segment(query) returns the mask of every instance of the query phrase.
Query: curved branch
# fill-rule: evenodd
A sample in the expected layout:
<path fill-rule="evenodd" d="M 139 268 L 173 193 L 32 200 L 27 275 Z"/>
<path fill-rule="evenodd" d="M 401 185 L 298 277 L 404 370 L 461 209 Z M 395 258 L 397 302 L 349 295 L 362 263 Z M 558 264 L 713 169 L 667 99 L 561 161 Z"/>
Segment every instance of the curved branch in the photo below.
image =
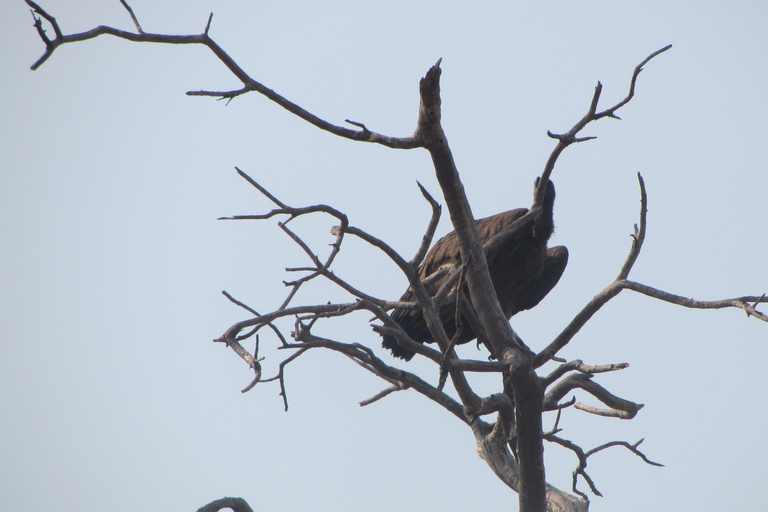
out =
<path fill-rule="evenodd" d="M 417 184 L 424 197 L 429 203 L 432 209 L 432 215 L 426 231 L 423 237 L 419 248 L 410 263 L 417 268 L 421 263 L 426 255 L 428 250 L 431 245 L 441 214 L 441 207 L 437 202 L 421 184 L 417 180 Z"/>
<path fill-rule="evenodd" d="M 597 108 L 602 90 L 602 84 L 598 82 L 587 114 L 568 131 L 564 134 L 555 134 L 548 131 L 547 135 L 559 141 L 546 162 L 541 178 L 540 185 L 536 191 L 534 204 L 539 205 L 543 203 L 546 186 L 558 158 L 564 149 L 574 143 L 593 139 L 596 137 L 577 137 L 578 133 L 591 122 L 607 117 L 619 119 L 614 113 L 629 102 L 634 96 L 637 78 L 643 67 L 653 58 L 670 49 L 673 45 L 668 45 L 650 54 L 636 67 L 630 82 L 630 87 L 628 95 L 616 105 L 598 113 Z"/>
<path fill-rule="evenodd" d="M 414 374 L 388 365 L 374 355 L 371 349 L 361 344 L 348 344 L 316 336 L 305 331 L 302 336 L 302 344 L 290 344 L 287 348 L 296 348 L 304 350 L 314 348 L 325 348 L 343 353 L 357 362 L 362 362 L 362 366 L 375 375 L 400 383 L 415 390 L 445 408 L 464 423 L 469 423 L 462 405 L 448 395 L 439 391 L 433 386 Z"/>
<path fill-rule="evenodd" d="M 633 234 L 631 235 L 633 239 L 632 247 L 628 256 L 616 280 L 622 280 L 627 278 L 640 253 L 646 235 L 647 221 L 647 193 L 642 175 L 638 172 L 637 175 L 640 187 L 641 195 L 640 226 L 635 225 Z"/>
<path fill-rule="evenodd" d="M 581 475 L 588 484 L 592 493 L 598 496 L 602 496 L 589 476 L 586 472 L 589 457 L 594 454 L 607 448 L 615 446 L 623 446 L 638 456 L 646 463 L 654 466 L 663 467 L 663 464 L 652 461 L 645 456 L 637 447 L 644 441 L 642 439 L 635 443 L 631 444 L 625 441 L 613 441 L 609 442 L 585 452 L 582 448 L 571 441 L 560 438 L 554 435 L 548 435 L 547 440 L 571 450 L 577 457 L 579 461 L 577 468 L 573 471 L 572 484 L 572 490 L 583 498 L 587 500 L 587 495 L 577 489 L 578 476 Z"/>
<path fill-rule="evenodd" d="M 584 374 L 591 375 L 595 373 L 602 373 L 616 371 L 626 369 L 630 365 L 627 363 L 622 363 L 602 365 L 586 365 L 580 360 L 573 360 L 561 365 L 550 373 L 550 374 L 543 378 L 544 385 L 547 387 L 565 374 L 571 371 L 577 371 Z"/>
<path fill-rule="evenodd" d="M 748 314 L 768 323 L 768 315 L 757 311 L 758 304 L 768 302 L 764 295 L 760 297 L 748 296 L 738 298 L 714 301 L 700 301 L 683 297 L 666 292 L 635 282 L 626 279 L 638 257 L 645 239 L 647 227 L 647 193 L 642 176 L 638 172 L 638 177 L 641 193 L 640 226 L 635 225 L 632 246 L 626 260 L 615 281 L 609 285 L 599 293 L 581 310 L 558 336 L 544 349 L 535 356 L 534 364 L 537 369 L 556 356 L 557 352 L 567 345 L 570 341 L 603 305 L 620 293 L 623 289 L 629 289 L 668 302 L 691 308 L 704 309 L 720 309 L 730 307 L 742 309 Z"/>
<path fill-rule="evenodd" d="M 617 397 L 595 382 L 586 374 L 575 374 L 568 377 L 558 383 L 544 396 L 544 410 L 558 410 L 558 403 L 567 393 L 576 388 L 580 388 L 592 395 L 609 407 L 611 410 L 600 409 L 576 403 L 576 408 L 598 415 L 630 419 L 634 417 L 644 404 L 639 404 Z"/>
<path fill-rule="evenodd" d="M 761 313 L 755 309 L 758 304 L 764 303 L 768 303 L 765 294 L 759 297 L 755 296 L 745 296 L 736 298 L 708 301 L 696 300 L 667 292 L 645 285 L 635 282 L 626 280 L 618 283 L 622 289 L 627 289 L 667 302 L 689 308 L 696 309 L 717 309 L 734 308 L 746 310 L 748 316 L 751 316 L 768 323 L 768 315 Z"/>
<path fill-rule="evenodd" d="M 102 35 L 108 35 L 135 42 L 170 44 L 201 44 L 210 49 L 235 77 L 242 82 L 244 87 L 237 91 L 222 92 L 200 91 L 188 91 L 187 96 L 212 96 L 231 99 L 247 92 L 257 92 L 298 117 L 322 130 L 347 139 L 380 144 L 388 147 L 400 149 L 411 149 L 424 147 L 418 137 L 414 136 L 398 138 L 388 136 L 371 131 L 366 128 L 355 130 L 333 124 L 316 116 L 252 78 L 208 35 L 211 19 L 210 17 L 204 33 L 195 35 L 175 35 L 157 34 L 144 32 L 134 33 L 103 25 L 82 33 L 63 35 L 54 17 L 49 14 L 32 0 L 24 0 L 32 8 L 36 28 L 46 47 L 44 54 L 31 66 L 32 71 L 38 69 L 53 53 L 60 45 L 93 39 Z M 54 39 L 49 38 L 42 27 L 42 17 L 51 24 L 56 35 Z M 132 16 L 137 26 L 139 22 Z"/>

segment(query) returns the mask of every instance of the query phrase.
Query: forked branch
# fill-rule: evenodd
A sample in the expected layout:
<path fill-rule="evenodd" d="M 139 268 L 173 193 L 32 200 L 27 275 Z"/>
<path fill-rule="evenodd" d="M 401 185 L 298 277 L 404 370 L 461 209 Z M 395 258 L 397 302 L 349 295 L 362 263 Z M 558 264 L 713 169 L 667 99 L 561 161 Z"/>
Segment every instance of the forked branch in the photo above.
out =
<path fill-rule="evenodd" d="M 652 53 L 636 66 L 631 79 L 628 95 L 622 100 L 613 106 L 600 112 L 597 109 L 602 90 L 602 83 L 598 81 L 588 112 L 567 132 L 559 135 L 548 130 L 547 134 L 552 138 L 558 140 L 558 143 L 550 155 L 543 170 L 541 184 L 546 184 L 549 179 L 558 158 L 564 149 L 572 144 L 594 139 L 596 137 L 577 137 L 581 130 L 590 123 L 605 117 L 621 119 L 614 113 L 628 103 L 634 97 L 637 79 L 644 66 L 654 58 L 670 49 L 672 45 L 670 44 Z M 534 204 L 539 205 L 543 203 L 546 186 L 539 186 L 536 192 Z"/>
<path fill-rule="evenodd" d="M 126 8 L 138 32 L 131 32 L 103 25 L 82 33 L 70 34 L 63 34 L 55 18 L 32 0 L 25 0 L 32 10 L 35 26 L 46 48 L 42 56 L 30 67 L 34 71 L 49 59 L 57 48 L 64 44 L 85 41 L 104 35 L 108 35 L 135 42 L 170 44 L 199 44 L 208 47 L 227 68 L 243 85 L 241 89 L 226 91 L 188 91 L 187 96 L 205 96 L 231 100 L 236 97 L 251 92 L 257 92 L 300 118 L 325 131 L 346 139 L 380 144 L 391 148 L 408 149 L 423 147 L 418 137 L 391 137 L 368 130 L 360 123 L 350 123 L 363 129 L 356 130 L 333 124 L 316 116 L 249 76 L 209 35 L 212 15 L 208 19 L 204 32 L 200 34 L 188 35 L 173 35 L 149 33 L 143 31 L 133 11 L 124 0 L 120 1 Z M 49 23 L 54 31 L 55 37 L 49 38 L 43 26 L 43 18 Z"/>
<path fill-rule="evenodd" d="M 621 446 L 626 448 L 639 457 L 647 464 L 663 468 L 663 464 L 658 463 L 648 459 L 646 455 L 640 451 L 638 447 L 644 441 L 642 439 L 633 444 L 623 441 L 612 441 L 599 446 L 585 452 L 581 447 L 571 441 L 564 439 L 552 434 L 546 436 L 547 440 L 570 450 L 575 454 L 578 460 L 578 464 L 576 468 L 573 472 L 572 481 L 572 490 L 585 500 L 588 500 L 587 495 L 578 489 L 578 477 L 581 476 L 587 483 L 592 493 L 598 496 L 602 496 L 591 478 L 586 471 L 589 457 L 605 449 L 616 446 Z"/>
<path fill-rule="evenodd" d="M 616 296 L 624 289 L 632 290 L 654 298 L 685 307 L 697 309 L 713 309 L 736 308 L 744 310 L 748 315 L 768 323 L 768 315 L 756 310 L 759 304 L 768 302 L 765 293 L 761 296 L 746 296 L 730 299 L 707 301 L 696 300 L 673 294 L 632 281 L 627 278 L 640 253 L 646 235 L 647 223 L 647 194 L 642 176 L 638 173 L 638 178 L 641 191 L 640 225 L 635 227 L 632 237 L 633 241 L 629 254 L 616 279 L 599 293 L 581 310 L 558 336 L 543 350 L 536 355 L 534 364 L 537 368 L 554 358 L 559 350 L 566 346 L 587 322 L 610 300 Z"/>

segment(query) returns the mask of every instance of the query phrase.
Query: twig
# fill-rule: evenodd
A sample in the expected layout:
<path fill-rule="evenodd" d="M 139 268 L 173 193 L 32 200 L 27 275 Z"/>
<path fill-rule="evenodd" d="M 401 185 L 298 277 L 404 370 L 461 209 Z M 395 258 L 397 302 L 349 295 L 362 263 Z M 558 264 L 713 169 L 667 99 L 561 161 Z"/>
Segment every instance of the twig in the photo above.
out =
<path fill-rule="evenodd" d="M 755 310 L 749 303 L 754 301 L 755 305 L 761 303 L 765 303 L 765 294 L 759 297 L 755 296 L 746 296 L 737 298 L 707 301 L 697 300 L 677 295 L 635 282 L 631 281 L 620 281 L 619 286 L 623 289 L 627 289 L 667 302 L 693 309 L 715 309 L 734 308 L 747 310 L 749 315 L 768 323 L 768 316 Z"/>
<path fill-rule="evenodd" d="M 616 280 L 622 280 L 627 278 L 640 253 L 645 238 L 647 222 L 647 194 L 644 181 L 640 173 L 637 174 L 641 192 L 640 228 L 636 223 L 634 232 L 632 235 L 633 241 L 631 250 Z"/>
<path fill-rule="evenodd" d="M 103 25 L 82 33 L 64 35 L 53 17 L 31 0 L 25 0 L 33 11 L 47 20 L 53 28 L 57 36 L 52 40 L 46 36 L 39 19 L 35 18 L 35 25 L 41 38 L 47 47 L 44 53 L 31 67 L 32 71 L 38 69 L 53 53 L 60 45 L 93 39 L 102 35 L 109 35 L 135 42 L 170 44 L 200 44 L 208 47 L 227 68 L 234 75 L 243 83 L 243 88 L 236 91 L 219 92 L 213 91 L 187 91 L 188 96 L 206 96 L 230 99 L 248 92 L 256 92 L 295 115 L 320 129 L 341 137 L 357 141 L 374 143 L 397 149 L 411 149 L 423 147 L 423 141 L 415 135 L 408 137 L 391 137 L 365 129 L 355 130 L 333 124 L 316 116 L 252 78 L 216 43 L 208 35 L 213 14 L 209 16 L 204 33 L 196 35 L 171 35 L 148 33 L 141 30 L 133 15 L 139 33 L 134 33 Z"/>
<path fill-rule="evenodd" d="M 625 441 L 612 441 L 592 449 L 586 452 L 584 456 L 588 457 L 607 448 L 615 446 L 623 446 L 641 458 L 647 464 L 659 467 L 664 467 L 664 465 L 660 463 L 652 461 L 643 453 L 637 448 L 645 439 L 641 439 L 633 444 L 631 444 Z"/>
<path fill-rule="evenodd" d="M 643 406 L 643 404 L 639 404 L 617 397 L 591 379 L 589 374 L 573 374 L 554 385 L 544 398 L 544 410 L 555 410 L 558 406 L 559 400 L 574 389 L 579 388 L 592 395 L 613 410 L 612 411 L 601 415 L 619 417 L 623 419 L 632 419 Z M 597 409 L 584 406 L 585 407 L 578 407 L 587 412 L 592 412 L 598 414 Z"/>
<path fill-rule="evenodd" d="M 422 185 L 417 180 L 417 184 L 424 197 L 429 203 L 432 208 L 432 215 L 426 231 L 423 237 L 419 248 L 410 263 L 415 267 L 419 266 L 423 260 L 431 244 L 441 216 L 441 207 Z"/>
<path fill-rule="evenodd" d="M 140 34 L 144 32 L 140 25 L 132 9 L 125 0 L 120 0 L 121 4 L 125 7 L 129 14 L 137 30 Z M 207 28 L 205 32 L 207 35 Z"/>
<path fill-rule="evenodd" d="M 636 67 L 630 81 L 630 89 L 628 95 L 616 105 L 598 113 L 597 108 L 602 90 L 602 84 L 598 82 L 587 114 L 580 120 L 567 132 L 563 134 L 555 134 L 548 131 L 547 135 L 559 141 L 550 155 L 541 176 L 541 182 L 535 194 L 534 204 L 539 205 L 543 203 L 547 183 L 554 168 L 557 160 L 562 151 L 571 144 L 593 139 L 595 137 L 587 137 L 577 138 L 577 134 L 591 122 L 607 117 L 618 118 L 614 113 L 629 102 L 634 96 L 637 78 L 640 72 L 649 61 L 660 54 L 670 49 L 673 45 L 669 45 L 651 54 Z"/>
<path fill-rule="evenodd" d="M 397 383 L 369 398 L 358 403 L 362 407 L 369 405 L 387 396 L 391 393 L 407 389 L 407 387 L 402 383 Z"/>
<path fill-rule="evenodd" d="M 543 379 L 543 382 L 546 388 L 568 372 L 573 371 L 578 371 L 584 374 L 589 375 L 596 373 L 602 373 L 616 371 L 628 368 L 630 364 L 626 363 L 618 363 L 603 365 L 586 365 L 580 360 L 575 360 L 562 364 Z"/>

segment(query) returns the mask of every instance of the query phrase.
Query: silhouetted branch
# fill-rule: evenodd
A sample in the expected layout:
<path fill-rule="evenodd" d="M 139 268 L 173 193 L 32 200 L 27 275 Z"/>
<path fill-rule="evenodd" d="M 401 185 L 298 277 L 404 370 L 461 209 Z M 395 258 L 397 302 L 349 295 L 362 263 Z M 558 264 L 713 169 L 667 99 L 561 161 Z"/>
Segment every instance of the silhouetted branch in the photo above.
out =
<path fill-rule="evenodd" d="M 764 295 L 760 297 L 754 296 L 747 296 L 731 299 L 708 301 L 695 300 L 656 289 L 649 286 L 634 282 L 626 279 L 638 257 L 646 235 L 647 219 L 647 194 L 642 176 L 638 173 L 638 178 L 641 190 L 640 228 L 635 225 L 632 247 L 629 254 L 616 280 L 595 296 L 572 320 L 566 327 L 546 348 L 536 355 L 534 364 L 537 369 L 554 357 L 602 307 L 606 303 L 626 288 L 657 299 L 690 308 L 699 309 L 713 309 L 736 308 L 744 310 L 748 316 L 752 316 L 768 323 L 768 315 L 759 312 L 756 308 L 760 303 L 768 302 Z"/>
<path fill-rule="evenodd" d="M 572 374 L 556 384 L 552 388 L 544 397 L 544 410 L 554 410 L 558 408 L 558 402 L 568 393 L 574 389 L 579 388 L 591 394 L 611 409 L 605 410 L 576 403 L 576 407 L 587 412 L 604 416 L 618 417 L 624 419 L 632 419 L 643 406 L 643 404 L 639 404 L 617 397 L 592 380 L 590 374 Z"/>
<path fill-rule="evenodd" d="M 404 390 L 409 388 L 403 383 L 399 382 L 394 384 L 388 388 L 378 393 L 372 397 L 368 399 L 361 401 L 359 404 L 361 407 L 369 405 L 385 397 L 394 392 Z"/>
<path fill-rule="evenodd" d="M 759 304 L 768 302 L 765 295 L 759 296 L 745 296 L 736 298 L 719 300 L 705 301 L 688 298 L 663 291 L 632 281 L 622 281 L 617 284 L 623 289 L 628 289 L 667 302 L 689 308 L 696 309 L 717 309 L 734 308 L 746 310 L 748 316 L 751 316 L 768 323 L 768 316 L 756 310 L 755 307 Z"/>
<path fill-rule="evenodd" d="M 602 84 L 598 81 L 589 109 L 586 115 L 580 120 L 567 132 L 563 134 L 556 134 L 549 131 L 547 133 L 550 137 L 556 139 L 558 143 L 550 155 L 542 173 L 540 185 L 535 194 L 534 204 L 539 205 L 543 203 L 546 186 L 558 158 L 564 149 L 574 143 L 593 139 L 596 137 L 586 137 L 578 138 L 577 134 L 591 122 L 598 120 L 604 117 L 611 117 L 615 119 L 619 119 L 614 113 L 628 103 L 634 96 L 637 78 L 643 67 L 653 58 L 670 49 L 673 45 L 668 45 L 663 48 L 651 54 L 636 67 L 630 82 L 630 87 L 628 95 L 616 105 L 598 113 L 597 108 L 602 90 Z"/>
<path fill-rule="evenodd" d="M 170 35 L 142 32 L 131 9 L 127 8 L 139 30 L 138 34 L 103 25 L 82 33 L 63 35 L 54 17 L 49 14 L 32 0 L 24 0 L 32 8 L 36 28 L 46 47 L 44 54 L 31 66 L 32 71 L 38 69 L 53 53 L 60 45 L 93 39 L 102 35 L 109 35 L 135 42 L 170 44 L 200 44 L 210 49 L 235 77 L 243 83 L 243 87 L 237 90 L 220 92 L 212 91 L 187 91 L 188 96 L 206 96 L 230 99 L 249 92 L 257 92 L 300 118 L 321 129 L 338 136 L 352 140 L 380 144 L 388 147 L 400 149 L 411 149 L 422 147 L 422 142 L 415 136 L 398 138 L 384 135 L 366 129 L 354 130 L 333 124 L 314 115 L 249 76 L 209 35 L 212 14 L 208 20 L 204 33 L 195 35 Z M 57 36 L 53 39 L 48 38 L 43 28 L 41 17 L 49 22 Z"/>
<path fill-rule="evenodd" d="M 624 369 L 629 367 L 628 363 L 624 363 L 601 365 L 586 365 L 580 360 L 573 360 L 561 365 L 544 378 L 543 381 L 547 387 L 568 372 L 573 371 L 577 371 L 589 375 L 596 373 L 602 373 L 615 371 Z"/>
<path fill-rule="evenodd" d="M 640 187 L 641 195 L 640 226 L 635 223 L 634 232 L 631 236 L 633 240 L 632 246 L 629 254 L 616 280 L 622 280 L 627 278 L 640 253 L 645 238 L 647 222 L 647 194 L 644 181 L 641 174 L 638 171 L 637 175 Z"/>
<path fill-rule="evenodd" d="M 570 441 L 561 438 L 555 435 L 548 435 L 546 439 L 570 450 L 576 455 L 579 462 L 577 468 L 573 471 L 572 486 L 572 490 L 577 494 L 586 500 L 587 496 L 577 488 L 578 477 L 582 476 L 589 486 L 592 493 L 598 496 L 603 496 L 596 487 L 591 477 L 587 474 L 586 469 L 588 462 L 588 458 L 598 452 L 613 446 L 623 446 L 638 456 L 645 462 L 651 465 L 662 467 L 664 465 L 652 461 L 645 456 L 637 447 L 644 441 L 642 439 L 635 443 L 631 444 L 625 441 L 613 441 L 609 442 L 585 452 L 581 447 Z"/>
<path fill-rule="evenodd" d="M 125 7 L 129 14 L 134 24 L 134 25 L 139 33 L 143 33 L 143 30 L 140 25 L 132 9 L 127 3 L 125 0 L 120 0 L 121 4 Z M 209 25 L 210 23 L 210 18 L 209 20 Z M 206 28 L 206 32 L 207 34 L 207 30 Z"/>
<path fill-rule="evenodd" d="M 385 377 L 413 389 L 442 406 L 466 424 L 470 421 L 465 416 L 463 406 L 448 395 L 439 391 L 436 387 L 429 384 L 414 374 L 388 365 L 375 355 L 371 349 L 363 345 L 356 343 L 351 344 L 339 342 L 316 336 L 305 330 L 300 336 L 301 343 L 293 344 L 286 348 L 302 349 L 324 348 L 340 352 L 362 364 L 361 365 L 376 376 Z"/>

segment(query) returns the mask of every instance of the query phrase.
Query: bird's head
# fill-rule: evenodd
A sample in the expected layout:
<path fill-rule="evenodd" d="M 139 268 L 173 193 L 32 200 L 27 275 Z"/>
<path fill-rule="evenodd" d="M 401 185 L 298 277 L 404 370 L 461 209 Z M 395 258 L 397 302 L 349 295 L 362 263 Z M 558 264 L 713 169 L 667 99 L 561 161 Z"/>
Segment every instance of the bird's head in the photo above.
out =
<path fill-rule="evenodd" d="M 544 201 L 545 208 L 551 208 L 554 203 L 555 197 L 555 188 L 553 182 L 550 180 L 548 180 L 547 187 L 545 192 Z M 541 182 L 541 177 L 537 177 L 535 181 L 534 190 L 534 198 Z"/>
<path fill-rule="evenodd" d="M 555 197 L 555 187 L 551 180 L 548 180 L 545 192 L 542 213 L 536 218 L 534 229 L 534 237 L 545 242 L 552 234 L 554 230 L 553 212 L 553 208 Z M 537 177 L 535 181 L 534 198 L 541 182 L 541 177 Z"/>

